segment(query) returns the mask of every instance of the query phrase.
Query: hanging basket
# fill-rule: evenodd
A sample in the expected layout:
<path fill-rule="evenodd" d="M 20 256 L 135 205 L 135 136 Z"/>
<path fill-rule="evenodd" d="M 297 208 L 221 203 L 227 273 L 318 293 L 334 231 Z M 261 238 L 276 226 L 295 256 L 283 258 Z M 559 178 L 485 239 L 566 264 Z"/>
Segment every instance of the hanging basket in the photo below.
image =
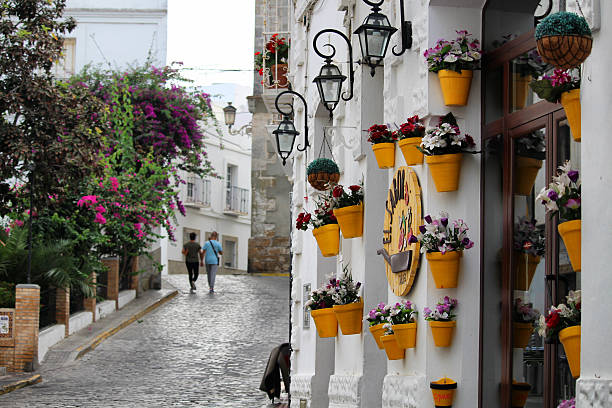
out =
<path fill-rule="evenodd" d="M 418 165 L 423 164 L 424 158 L 423 153 L 416 148 L 421 145 L 422 139 L 421 137 L 412 137 L 400 140 L 398 143 L 406 162 L 407 166 Z"/>
<path fill-rule="evenodd" d="M 512 322 L 513 338 L 513 348 L 517 348 L 524 349 L 528 344 L 534 329 L 533 323 Z"/>
<path fill-rule="evenodd" d="M 405 350 L 401 349 L 398 345 L 394 334 L 388 334 L 381 337 L 381 342 L 382 342 L 388 358 L 390 360 L 400 360 L 404 358 L 405 354 Z"/>
<path fill-rule="evenodd" d="M 580 89 L 576 89 L 563 93 L 561 96 L 561 104 L 563 105 L 571 131 L 573 139 L 577 142 L 581 142 L 581 112 Z"/>
<path fill-rule="evenodd" d="M 336 217 L 342 233 L 342 236 L 347 239 L 359 237 L 363 236 L 363 214 L 364 212 L 363 203 L 359 203 L 361 204 L 334 209 L 333 212 Z"/>
<path fill-rule="evenodd" d="M 324 309 L 311 310 L 311 315 L 314 321 L 319 337 L 323 338 L 336 337 L 338 329 L 338 325 L 335 313 L 333 312 L 332 308 L 322 308 Z"/>
<path fill-rule="evenodd" d="M 339 252 L 339 228 L 338 224 L 328 224 L 318 228 L 313 229 L 313 235 L 315 238 L 321 252 L 324 257 L 331 257 L 337 255 Z"/>
<path fill-rule="evenodd" d="M 538 52 L 544 61 L 560 69 L 567 70 L 578 66 L 587 59 L 591 52 L 592 46 L 592 37 L 580 35 L 554 35 L 543 37 L 536 41 Z"/>
<path fill-rule="evenodd" d="M 430 387 L 432 391 L 434 402 L 435 408 L 444 407 L 452 407 L 454 393 L 457 387 L 457 383 L 453 380 L 449 378 L 445 377 L 430 383 Z"/>
<path fill-rule="evenodd" d="M 326 158 L 317 158 L 307 166 L 307 174 L 308 180 L 312 187 L 320 191 L 324 191 L 329 189 L 331 185 L 338 183 L 340 176 L 339 168 L 333 160 Z"/>
<path fill-rule="evenodd" d="M 537 175 L 542 165 L 542 160 L 529 157 L 519 156 L 517 154 L 516 161 L 516 170 L 514 182 L 514 192 L 516 195 L 527 196 L 531 194 Z"/>
<path fill-rule="evenodd" d="M 402 349 L 416 348 L 417 323 L 408 323 L 406 324 L 401 324 L 393 325 L 393 329 L 398 346 Z"/>
<path fill-rule="evenodd" d="M 514 286 L 514 290 L 518 290 L 525 291 L 529 290 L 533 278 L 538 265 L 540 262 L 540 257 L 518 251 L 513 252 L 514 260 L 514 269 L 513 274 Z"/>
<path fill-rule="evenodd" d="M 438 192 L 443 192 L 456 191 L 458 188 L 460 176 L 462 153 L 455 154 L 435 155 L 425 157 L 426 163 L 427 163 L 435 185 Z"/>
<path fill-rule="evenodd" d="M 466 106 L 468 101 L 469 94 L 473 75 L 473 71 L 469 70 L 462 70 L 461 73 L 451 70 L 438 70 L 438 76 L 440 83 L 444 100 L 445 106 Z"/>
<path fill-rule="evenodd" d="M 580 362 L 581 340 L 581 325 L 572 326 L 562 330 L 559 333 L 559 340 L 563 345 L 570 369 L 573 377 L 576 378 L 580 377 Z"/>
<path fill-rule="evenodd" d="M 344 335 L 349 335 L 360 334 L 362 330 L 363 314 L 363 301 L 361 297 L 358 302 L 342 305 L 334 305 L 333 310 L 335 314 L 342 333 Z"/>
<path fill-rule="evenodd" d="M 426 257 L 435 283 L 437 289 L 446 288 L 456 288 L 458 284 L 458 275 L 460 267 L 460 259 L 462 256 L 462 251 L 450 251 L 443 254 L 440 252 L 430 252 L 426 253 Z"/>
<path fill-rule="evenodd" d="M 512 387 L 511 400 L 511 404 L 512 408 L 523 408 L 527 401 L 528 395 L 531 389 L 531 385 L 527 383 L 521 382 L 514 382 L 513 380 Z"/>
<path fill-rule="evenodd" d="M 381 336 L 383 336 L 385 331 L 384 327 L 383 329 L 384 324 L 380 324 L 372 326 L 369 327 L 369 330 L 377 345 L 379 349 L 384 349 L 384 346 L 381 340 Z"/>
<path fill-rule="evenodd" d="M 566 247 L 572 267 L 575 272 L 581 272 L 581 220 L 573 220 L 571 221 L 564 222 L 558 225 L 558 230 Z"/>

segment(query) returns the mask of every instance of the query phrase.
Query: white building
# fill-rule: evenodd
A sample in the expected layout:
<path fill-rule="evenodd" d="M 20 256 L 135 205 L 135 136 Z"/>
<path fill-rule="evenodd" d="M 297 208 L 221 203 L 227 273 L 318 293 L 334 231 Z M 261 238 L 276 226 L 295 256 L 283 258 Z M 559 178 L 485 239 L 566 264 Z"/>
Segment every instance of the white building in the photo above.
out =
<path fill-rule="evenodd" d="M 563 107 L 540 100 L 529 90 L 525 107 L 515 106 L 504 98 L 519 87 L 512 75 L 512 60 L 535 48 L 534 17 L 547 10 L 548 1 L 511 2 L 499 0 L 425 0 L 405 2 L 406 20 L 412 21 L 413 47 L 397 57 L 390 50 L 400 42 L 399 30 L 392 39 L 383 64 L 372 77 L 368 66 L 355 64 L 354 96 L 334 109 L 332 149 L 341 172 L 340 184 L 349 185 L 364 180 L 365 192 L 364 237 L 341 240 L 340 255 L 323 259 L 311 232 L 292 231 L 293 266 L 292 403 L 301 407 L 366 408 L 435 407 L 429 383 L 447 375 L 459 383 L 452 407 L 465 408 L 511 407 L 512 381 L 529 383 L 531 389 L 526 407 L 556 408 L 559 401 L 577 395 L 579 407 L 609 406 L 612 380 L 612 357 L 604 351 L 612 331 L 612 322 L 601 316 L 612 308 L 612 281 L 607 267 L 612 261 L 607 245 L 612 219 L 608 217 L 611 165 L 606 123 L 612 102 L 605 72 L 612 62 L 609 51 L 612 40 L 612 4 L 607 1 L 580 1 L 583 11 L 593 30 L 593 51 L 582 67 L 582 143 L 573 142 Z M 474 136 L 479 154 L 464 156 L 458 192 L 437 192 L 427 165 L 413 166 L 421 186 L 423 215 L 447 211 L 452 219 L 462 218 L 470 227 L 470 236 L 477 244 L 463 255 L 458 288 L 437 290 L 424 256 L 413 285 L 406 296 L 396 296 L 387 283 L 384 260 L 375 253 L 382 246 L 385 201 L 396 170 L 406 164 L 400 150 L 396 148 L 395 167 L 388 170 L 379 169 L 364 131 L 373 124 L 402 123 L 416 113 L 429 125 L 448 112 L 454 112 L 462 131 Z M 295 100 L 296 128 L 303 133 L 307 121 L 313 148 L 293 154 L 293 219 L 309 205 L 302 198 L 316 194 L 306 180 L 306 165 L 318 156 L 324 127 L 331 123 L 313 81 L 325 61 L 313 51 L 313 39 L 320 30 L 331 28 L 346 34 L 353 46 L 354 62 L 361 58 L 358 37 L 353 34 L 371 11 L 369 6 L 360 0 L 298 0 L 292 3 L 290 77 L 293 89 L 303 95 L 308 105 L 308 118 L 300 102 Z M 407 351 L 404 360 L 390 361 L 376 345 L 365 324 L 363 334 L 320 339 L 304 308 L 308 288 L 318 288 L 330 273 L 338 273 L 350 262 L 354 279 L 363 282 L 364 314 L 381 301 L 389 303 L 408 298 L 419 308 L 417 348 Z M 533 194 L 521 197 L 513 193 L 514 140 L 537 130 L 545 132 L 547 143 L 546 160 L 534 184 L 536 193 L 549 181 L 557 166 L 571 158 L 573 168 L 581 170 L 584 236 L 582 272 L 577 274 L 569 264 L 564 246 L 556 233 L 556 220 L 545 217 Z M 527 349 L 512 348 L 512 302 L 518 296 L 529 299 L 543 312 L 552 304 L 560 304 L 570 289 L 583 289 L 582 371 L 577 381 L 570 376 L 562 345 L 546 344 L 535 334 Z M 445 107 L 437 75 L 428 72 L 423 52 L 441 38 L 452 39 L 464 28 L 483 42 L 485 69 L 475 72 L 467 107 Z M 547 255 L 538 268 L 529 291 L 512 292 L 512 227 L 519 214 L 535 218 L 546 231 Z M 457 326 L 451 348 L 436 348 L 421 311 L 446 295 L 459 299 Z M 319 50 L 329 40 L 337 50 L 334 61 L 348 77 L 347 44 L 335 34 L 327 34 L 320 39 Z M 394 27 L 401 27 L 399 1 L 383 1 L 382 10 Z M 551 8 L 578 11 L 574 1 L 551 1 Z M 496 50 L 492 42 L 512 33 L 518 37 Z"/>

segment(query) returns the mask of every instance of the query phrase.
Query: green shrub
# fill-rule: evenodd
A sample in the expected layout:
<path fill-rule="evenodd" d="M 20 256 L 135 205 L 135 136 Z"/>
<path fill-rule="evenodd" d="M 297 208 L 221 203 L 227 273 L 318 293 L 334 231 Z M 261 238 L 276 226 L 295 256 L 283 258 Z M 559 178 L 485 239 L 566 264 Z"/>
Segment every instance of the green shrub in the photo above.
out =
<path fill-rule="evenodd" d="M 339 169 L 337 165 L 333 160 L 326 158 L 318 158 L 309 164 L 307 168 L 307 175 L 314 173 L 322 173 L 320 172 L 332 174 L 339 173 Z"/>
<path fill-rule="evenodd" d="M 545 36 L 564 35 L 572 35 L 591 36 L 591 31 L 585 18 L 581 17 L 574 13 L 566 12 L 558 12 L 548 16 L 541 21 L 536 28 L 535 37 L 538 40 Z"/>

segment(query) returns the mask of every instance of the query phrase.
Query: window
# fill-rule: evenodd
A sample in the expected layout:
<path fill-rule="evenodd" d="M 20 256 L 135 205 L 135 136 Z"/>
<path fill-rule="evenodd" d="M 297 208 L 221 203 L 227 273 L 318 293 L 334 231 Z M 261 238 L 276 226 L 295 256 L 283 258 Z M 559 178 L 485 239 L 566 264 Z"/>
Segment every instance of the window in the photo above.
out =
<path fill-rule="evenodd" d="M 187 185 L 187 195 L 188 201 L 194 201 L 194 186 L 195 186 L 193 182 L 188 182 Z"/>
<path fill-rule="evenodd" d="M 223 237 L 223 266 L 226 268 L 237 268 L 236 260 L 237 244 L 237 238 L 231 237 Z"/>
<path fill-rule="evenodd" d="M 62 53 L 62 58 L 55 63 L 53 70 L 54 76 L 59 79 L 66 79 L 75 74 L 75 62 L 76 40 L 75 38 L 65 38 L 64 41 Z"/>

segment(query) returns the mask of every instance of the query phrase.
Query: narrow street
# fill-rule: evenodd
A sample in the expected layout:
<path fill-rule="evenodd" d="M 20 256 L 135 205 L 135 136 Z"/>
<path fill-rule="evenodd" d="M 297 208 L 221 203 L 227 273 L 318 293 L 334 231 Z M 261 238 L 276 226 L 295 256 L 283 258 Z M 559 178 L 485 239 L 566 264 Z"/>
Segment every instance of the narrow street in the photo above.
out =
<path fill-rule="evenodd" d="M 163 407 L 258 408 L 267 406 L 268 398 L 258 388 L 271 349 L 287 340 L 289 282 L 287 277 L 218 276 L 215 295 L 209 295 L 206 285 L 206 275 L 200 275 L 197 294 L 189 294 L 187 275 L 170 275 L 167 280 L 181 291 L 178 297 L 106 340 L 97 348 L 61 371 L 48 372 L 42 371 L 43 382 L 0 397 L 0 406 L 13 407 Z"/>

